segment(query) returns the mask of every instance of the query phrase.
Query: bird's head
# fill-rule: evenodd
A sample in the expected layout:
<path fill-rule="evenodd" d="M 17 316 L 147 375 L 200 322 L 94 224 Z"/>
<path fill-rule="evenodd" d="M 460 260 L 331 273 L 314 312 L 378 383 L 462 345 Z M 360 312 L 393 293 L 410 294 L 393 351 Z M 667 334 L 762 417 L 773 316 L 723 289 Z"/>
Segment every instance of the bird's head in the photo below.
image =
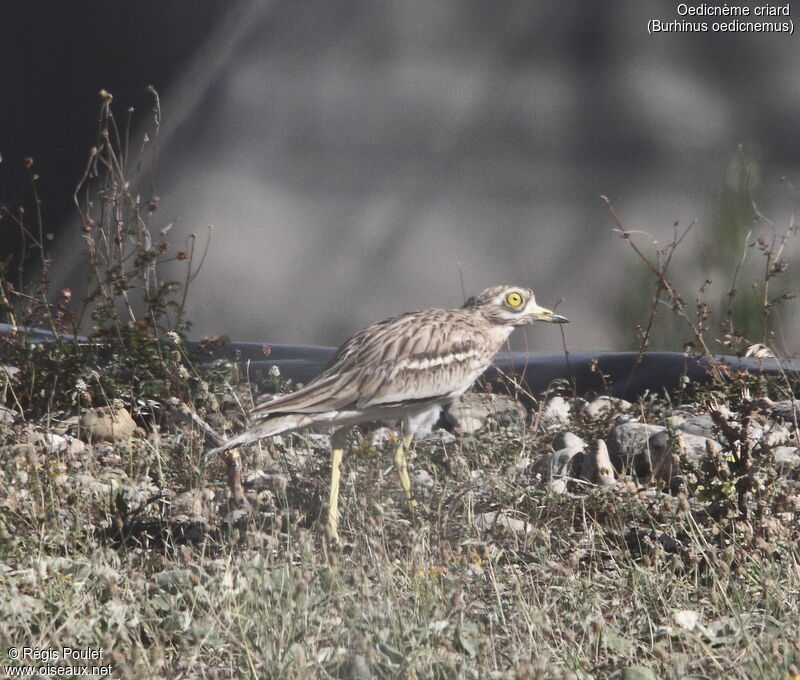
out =
<path fill-rule="evenodd" d="M 530 324 L 537 321 L 543 321 L 553 323 L 567 323 L 568 319 L 556 313 L 537 304 L 532 290 L 524 287 L 512 286 L 499 286 L 485 290 L 476 296 L 470 298 L 463 306 L 467 309 L 472 309 L 481 314 L 488 320 L 496 324 L 518 326 Z"/>

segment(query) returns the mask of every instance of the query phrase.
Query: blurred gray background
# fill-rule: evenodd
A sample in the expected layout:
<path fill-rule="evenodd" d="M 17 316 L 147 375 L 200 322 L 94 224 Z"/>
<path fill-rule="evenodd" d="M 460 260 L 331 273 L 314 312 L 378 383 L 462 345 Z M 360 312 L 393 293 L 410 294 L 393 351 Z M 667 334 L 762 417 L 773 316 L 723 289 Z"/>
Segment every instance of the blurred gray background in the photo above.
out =
<path fill-rule="evenodd" d="M 370 322 L 410 309 L 462 304 L 462 275 L 467 295 L 501 282 L 533 286 L 542 305 L 554 305 L 573 322 L 564 328 L 569 349 L 628 349 L 637 345 L 631 331 L 655 289 L 628 246 L 614 234 L 599 195 L 610 197 L 627 229 L 640 231 L 642 247 L 666 246 L 675 231 L 697 221 L 675 258 L 674 273 L 690 305 L 706 276 L 712 279 L 707 295 L 720 300 L 732 277 L 728 264 L 744 255 L 747 233 L 770 235 L 771 225 L 753 223 L 747 207 L 751 196 L 779 233 L 786 230 L 794 213 L 794 193 L 782 177 L 800 182 L 800 42 L 786 33 L 647 34 L 650 18 L 677 19 L 676 2 L 421 0 L 393 1 L 335 0 L 256 2 L 243 0 L 220 12 L 176 75 L 161 91 L 163 119 L 155 228 L 171 224 L 170 241 L 180 245 L 190 232 L 203 240 L 209 223 L 214 227 L 209 255 L 188 296 L 193 335 L 226 334 L 237 340 L 303 344 L 336 344 Z M 557 352 L 563 344 L 559 329 L 539 326 L 517 335 L 514 347 Z M 784 349 L 791 351 L 798 334 L 797 315 L 790 306 L 776 329 Z M 760 273 L 762 256 L 750 248 L 742 288 Z M 781 286 L 794 289 L 791 266 Z M 65 235 L 61 247 L 66 252 L 77 246 Z M 185 15 L 185 31 L 191 33 L 194 15 Z M 731 200 L 744 207 L 738 213 L 728 210 Z M 68 279 L 69 267 L 55 273 Z"/>

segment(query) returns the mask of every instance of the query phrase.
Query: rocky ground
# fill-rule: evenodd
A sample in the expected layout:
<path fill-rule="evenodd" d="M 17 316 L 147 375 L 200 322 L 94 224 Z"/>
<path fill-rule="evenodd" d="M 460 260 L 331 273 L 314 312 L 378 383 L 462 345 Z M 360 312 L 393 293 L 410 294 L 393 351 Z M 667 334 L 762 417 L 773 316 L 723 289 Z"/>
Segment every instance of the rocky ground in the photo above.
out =
<path fill-rule="evenodd" d="M 176 401 L 113 404 L 26 420 L 12 405 L 0 409 L 0 592 L 0 648 L 25 645 L 58 648 L 71 644 L 103 649 L 117 677 L 474 677 L 511 678 L 800 677 L 800 464 L 796 403 L 785 392 L 752 396 L 749 388 L 707 390 L 679 403 L 658 397 L 631 403 L 603 396 L 586 399 L 551 394 L 529 412 L 515 396 L 471 392 L 447 414 L 443 427 L 418 443 L 410 468 L 419 513 L 410 516 L 391 462 L 394 433 L 386 428 L 354 433 L 343 468 L 340 529 L 345 545 L 333 550 L 322 537 L 329 468 L 327 434 L 280 436 L 244 452 L 246 508 L 230 504 L 222 461 L 208 459 L 202 434 Z M 201 414 L 215 427 L 240 427 L 230 394 L 220 396 L 222 411 Z"/>

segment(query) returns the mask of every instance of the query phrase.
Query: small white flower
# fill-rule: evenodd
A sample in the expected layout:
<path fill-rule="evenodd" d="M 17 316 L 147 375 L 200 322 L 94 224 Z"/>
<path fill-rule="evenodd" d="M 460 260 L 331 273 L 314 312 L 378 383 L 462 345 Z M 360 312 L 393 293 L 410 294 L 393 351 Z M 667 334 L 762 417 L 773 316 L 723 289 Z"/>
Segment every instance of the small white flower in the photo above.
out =
<path fill-rule="evenodd" d="M 173 331 L 167 331 L 167 335 L 173 345 L 181 345 L 181 337 L 177 332 Z"/>
<path fill-rule="evenodd" d="M 277 365 L 273 365 L 270 369 L 270 375 L 275 378 L 280 377 L 280 370 L 278 366 Z"/>

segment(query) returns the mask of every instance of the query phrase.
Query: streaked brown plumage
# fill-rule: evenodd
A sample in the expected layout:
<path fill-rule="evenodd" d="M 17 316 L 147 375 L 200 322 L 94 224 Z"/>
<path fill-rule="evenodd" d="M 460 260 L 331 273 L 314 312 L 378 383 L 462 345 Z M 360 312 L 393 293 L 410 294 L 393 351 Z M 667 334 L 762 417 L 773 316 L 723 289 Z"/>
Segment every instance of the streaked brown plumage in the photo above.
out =
<path fill-rule="evenodd" d="M 516 326 L 528 324 L 538 320 L 561 323 L 568 320 L 537 305 L 532 290 L 523 287 L 502 286 L 488 289 L 470 300 L 460 309 L 432 309 L 403 314 L 374 324 L 359 332 L 341 346 L 330 366 L 302 389 L 259 406 L 250 412 L 257 422 L 253 427 L 214 450 L 217 454 L 266 437 L 314 426 L 325 426 L 337 428 L 332 441 L 333 457 L 328 529 L 333 538 L 338 538 L 337 521 L 338 475 L 343 446 L 343 433 L 351 426 L 365 421 L 402 422 L 403 436 L 395 457 L 405 491 L 411 499 L 404 450 L 417 431 L 434 423 L 442 407 L 460 397 L 486 369 Z"/>

